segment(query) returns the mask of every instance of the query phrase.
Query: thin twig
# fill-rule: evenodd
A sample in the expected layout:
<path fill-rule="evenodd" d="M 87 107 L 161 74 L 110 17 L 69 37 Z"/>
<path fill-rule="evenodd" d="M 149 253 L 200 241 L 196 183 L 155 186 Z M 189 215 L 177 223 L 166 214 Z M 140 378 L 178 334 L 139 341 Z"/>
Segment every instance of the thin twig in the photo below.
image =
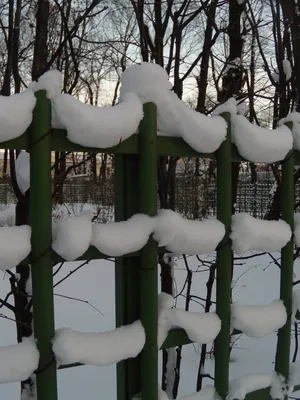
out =
<path fill-rule="evenodd" d="M 65 262 L 66 261 L 62 261 L 57 269 L 53 274 L 53 277 L 57 275 L 60 271 L 62 268 Z"/>
<path fill-rule="evenodd" d="M 64 295 L 56 293 L 54 293 L 54 296 L 56 296 L 64 298 L 71 300 L 73 300 L 87 304 L 98 312 L 103 316 L 104 314 L 98 309 L 88 301 L 86 300 L 81 299 L 74 297 Z"/>
<path fill-rule="evenodd" d="M 55 283 L 53 287 L 55 288 L 57 286 L 68 278 L 81 268 L 86 265 L 91 261 L 92 261 L 92 259 L 88 259 L 90 260 L 87 260 L 81 264 L 73 270 L 70 271 L 69 274 L 68 274 L 59 281 L 56 283 Z"/>
<path fill-rule="evenodd" d="M 239 260 L 245 260 L 257 257 L 262 256 L 266 254 L 265 252 L 261 252 L 263 253 L 258 253 L 247 256 L 237 257 L 234 258 L 234 261 Z"/>
<path fill-rule="evenodd" d="M 6 319 L 14 322 L 20 325 L 22 325 L 28 327 L 29 327 L 28 324 L 18 321 L 15 319 L 9 317 L 1 313 L 0 314 L 0 318 Z"/>
<path fill-rule="evenodd" d="M 277 259 L 270 253 L 267 253 L 272 259 L 275 264 L 276 265 L 280 268 L 278 269 L 281 269 L 281 266 Z"/>
<path fill-rule="evenodd" d="M 11 292 L 9 292 L 6 296 L 4 300 L 3 301 L 0 297 L 0 308 L 2 308 L 4 306 L 8 308 L 10 310 L 14 312 L 15 312 L 15 307 L 9 303 L 8 302 L 9 297 L 13 294 L 12 290 Z"/>
<path fill-rule="evenodd" d="M 295 346 L 292 362 L 294 363 L 296 361 L 298 352 L 299 345 L 298 332 L 298 323 L 296 322 L 294 323 L 295 333 Z"/>

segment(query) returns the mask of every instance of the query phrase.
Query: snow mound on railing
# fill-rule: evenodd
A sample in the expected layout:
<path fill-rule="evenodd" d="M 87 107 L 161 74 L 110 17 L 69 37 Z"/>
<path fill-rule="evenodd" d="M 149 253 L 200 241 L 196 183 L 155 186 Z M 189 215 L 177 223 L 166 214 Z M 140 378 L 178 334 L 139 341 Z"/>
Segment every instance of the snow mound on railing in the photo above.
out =
<path fill-rule="evenodd" d="M 23 381 L 29 378 L 34 372 L 38 368 L 39 358 L 39 353 L 36 346 L 34 339 L 30 338 L 23 338 L 22 342 L 14 345 L 4 346 L 0 346 L 0 383 L 4 383 L 17 382 Z"/>
<path fill-rule="evenodd" d="M 89 213 L 84 213 L 78 216 L 68 217 L 52 225 L 53 237 L 52 246 L 53 250 L 65 260 L 68 261 L 72 261 L 77 259 L 87 251 L 90 245 L 92 238 L 92 221 L 91 223 L 92 215 Z"/>
<path fill-rule="evenodd" d="M 181 328 L 185 330 L 190 340 L 195 343 L 200 344 L 204 344 L 211 343 L 217 336 L 221 328 L 221 322 L 218 316 L 213 312 L 209 313 L 191 312 L 175 308 L 173 308 L 173 298 L 171 295 L 164 293 L 160 293 L 158 300 L 159 311 L 158 314 L 158 347 L 160 348 L 166 339 L 169 331 L 175 328 Z"/>
<path fill-rule="evenodd" d="M 113 364 L 129 358 L 134 358 L 140 353 L 144 346 L 145 342 L 145 334 L 144 329 L 140 321 L 135 321 L 133 324 L 120 327 L 112 331 L 98 333 L 73 331 L 69 328 L 62 328 L 57 330 L 53 342 L 53 351 L 59 365 L 63 365 L 75 363 L 80 363 L 90 365 L 105 366 Z"/>
<path fill-rule="evenodd" d="M 284 125 L 277 128 L 278 129 L 271 130 L 257 126 L 248 121 L 244 116 L 238 115 L 231 115 L 232 141 L 237 147 L 240 155 L 250 162 L 258 162 L 271 163 L 282 160 L 286 157 L 288 153 L 293 147 L 293 135 L 290 129 Z"/>
<path fill-rule="evenodd" d="M 287 391 L 284 384 L 284 379 L 280 376 L 275 373 L 250 374 L 236 378 L 230 381 L 229 386 L 229 392 L 227 400 L 244 400 L 247 394 L 251 393 L 255 391 L 271 387 L 271 398 L 280 400 L 285 398 Z"/>
<path fill-rule="evenodd" d="M 25 195 L 26 191 L 30 188 L 30 156 L 29 152 L 21 151 L 16 160 L 15 164 L 15 168 L 17 183 L 20 190 L 23 195 Z"/>
<path fill-rule="evenodd" d="M 172 327 L 172 323 L 170 315 L 170 311 L 174 305 L 174 300 L 172 295 L 163 292 L 159 294 L 158 299 L 158 323 L 157 338 L 158 348 L 161 348 L 167 337 L 169 332 Z"/>
<path fill-rule="evenodd" d="M 31 250 L 31 230 L 30 226 L 24 225 L 22 226 L 0 227 L 0 270 L 10 269 L 15 267 L 29 255 Z"/>
<path fill-rule="evenodd" d="M 70 217 L 53 224 L 53 240 L 52 247 L 54 251 L 67 261 L 75 260 L 84 254 L 91 245 L 97 248 L 101 253 L 111 257 L 119 257 L 142 249 L 147 243 L 152 233 L 159 246 L 165 246 L 166 250 L 178 255 L 185 254 L 207 254 L 215 251 L 225 235 L 225 226 L 219 220 L 212 218 L 201 221 L 185 219 L 172 210 L 162 210 L 154 217 L 150 217 L 144 214 L 135 214 L 126 221 L 97 224 L 92 224 L 90 214 L 85 214 L 75 217 Z M 232 248 L 238 255 L 250 250 L 272 252 L 278 251 L 288 243 L 292 234 L 290 227 L 287 223 L 281 220 L 277 221 L 269 221 L 256 219 L 248 214 L 243 213 L 232 216 L 232 229 L 230 237 L 232 241 Z"/>
<path fill-rule="evenodd" d="M 168 251 L 177 254 L 205 254 L 213 252 L 225 235 L 225 227 L 221 222 L 213 218 L 202 221 L 186 220 L 188 219 L 183 218 L 177 213 L 171 210 L 161 210 L 155 218 L 155 228 L 153 238 L 157 241 L 159 246 L 165 246 Z"/>
<path fill-rule="evenodd" d="M 179 124 L 179 119 L 177 114 L 177 110 L 174 106 L 174 98 L 177 97 L 171 90 L 172 86 L 169 80 L 167 72 L 160 65 L 144 62 L 140 64 L 133 65 L 126 69 L 121 76 L 120 98 L 121 102 L 128 92 L 134 92 L 143 104 L 150 102 L 155 103 L 157 108 L 157 129 L 164 135 L 181 137 L 181 132 Z"/>
<path fill-rule="evenodd" d="M 152 102 L 156 104 L 158 117 L 157 120 L 158 129 L 162 135 L 182 137 L 186 142 L 198 152 L 211 153 L 218 149 L 222 142 L 226 138 L 227 125 L 226 121 L 221 117 L 208 117 L 186 106 L 171 90 L 171 86 L 167 73 L 160 65 L 145 62 L 134 65 L 126 69 L 121 76 L 120 98 L 122 101 L 128 92 L 133 92 L 138 95 L 142 103 Z"/>
<path fill-rule="evenodd" d="M 133 93 L 126 93 L 123 97 L 120 103 L 112 107 L 104 107 L 102 108 L 83 103 L 67 94 L 61 94 L 56 97 L 53 102 L 54 110 L 58 123 L 65 127 L 69 140 L 80 145 L 91 147 L 106 148 L 116 146 L 122 141 L 134 134 L 137 131 L 139 124 L 143 117 L 143 107 L 137 95 Z"/>
<path fill-rule="evenodd" d="M 161 210 L 156 217 L 150 217 L 144 214 L 135 214 L 126 221 L 108 223 L 104 224 L 92 224 L 90 215 L 82 215 L 75 217 L 69 217 L 63 220 L 53 224 L 53 240 L 52 247 L 54 251 L 67 261 L 72 261 L 84 254 L 90 245 L 94 246 L 102 253 L 108 256 L 117 257 L 137 251 L 138 251 L 146 245 L 152 233 L 154 240 L 158 241 L 159 246 L 166 246 L 167 250 L 179 254 L 205 254 L 214 251 L 219 243 L 225 235 L 225 227 L 221 222 L 213 218 L 202 221 L 196 221 L 184 219 L 178 214 L 170 210 Z"/>
<path fill-rule="evenodd" d="M 238 111 L 237 105 L 237 101 L 234 97 L 230 98 L 224 103 L 218 105 L 215 109 L 212 114 L 213 116 L 217 116 L 225 113 L 229 113 L 232 116 L 236 115 Z"/>
<path fill-rule="evenodd" d="M 213 117 L 209 117 L 188 107 L 177 98 L 176 97 L 176 104 L 181 117 L 181 121 L 180 128 L 182 137 L 186 143 L 188 143 L 192 148 L 201 153 L 211 153 L 215 152 L 226 138 L 227 130 L 227 124 L 224 118 L 219 116 Z"/>
<path fill-rule="evenodd" d="M 281 220 L 277 221 L 269 221 L 257 219 L 246 213 L 232 215 L 232 231 L 230 237 L 232 241 L 232 249 L 238 254 L 242 254 L 250 250 L 272 252 L 278 251 L 288 243 L 291 238 L 292 234 L 290 227 L 286 222 Z"/>
<path fill-rule="evenodd" d="M 32 121 L 32 113 L 36 100 L 33 92 L 46 89 L 47 97 L 52 101 L 52 124 L 54 128 L 66 129 L 70 141 L 87 147 L 108 148 L 117 146 L 120 142 L 138 132 L 138 126 L 143 117 L 143 109 L 142 105 L 148 102 L 154 102 L 157 107 L 157 122 L 159 134 L 166 136 L 182 137 L 192 148 L 201 153 L 211 153 L 216 151 L 226 137 L 227 127 L 227 122 L 217 114 L 224 112 L 231 112 L 231 122 L 232 140 L 236 145 L 240 154 L 249 161 L 270 163 L 283 160 L 294 145 L 296 149 L 300 149 L 300 118 L 298 113 L 292 113 L 280 121 L 278 129 L 272 130 L 256 126 L 248 121 L 244 116 L 236 114 L 239 110 L 239 106 L 233 98 L 223 105 L 220 105 L 211 117 L 197 112 L 184 104 L 172 90 L 172 86 L 165 70 L 157 64 L 143 62 L 127 68 L 121 76 L 121 83 L 119 103 L 112 107 L 98 107 L 83 103 L 67 94 L 61 94 L 62 76 L 58 70 L 47 71 L 37 82 L 32 82 L 26 90 L 20 94 L 9 96 L 0 96 L 0 140 L 4 141 L 16 138 L 24 133 Z M 289 121 L 293 122 L 293 132 L 283 124 Z M 19 118 L 14 118 L 17 112 Z"/>
<path fill-rule="evenodd" d="M 58 120 L 55 110 L 52 103 L 51 123 L 52 130 L 53 129 L 58 129 L 62 130 L 65 129 L 65 128 L 62 123 Z"/>
<path fill-rule="evenodd" d="M 2 142 L 17 138 L 25 132 L 30 125 L 32 121 L 32 113 L 34 109 L 36 103 L 36 99 L 33 92 L 29 90 L 27 90 L 19 94 L 14 94 L 10 96 L 0 96 L 0 141 Z"/>
<path fill-rule="evenodd" d="M 300 113 L 298 112 L 293 112 L 289 114 L 284 118 L 279 121 L 279 126 L 281 126 L 285 124 L 285 123 L 292 122 L 292 130 L 294 142 L 294 148 L 298 150 L 300 150 Z"/>
<path fill-rule="evenodd" d="M 171 92 L 172 86 L 167 73 L 166 70 L 159 65 L 153 63 L 143 62 L 140 64 L 136 64 L 129 67 L 123 72 L 121 77 L 120 98 L 122 98 L 124 94 L 131 91 L 137 94 L 143 104 L 150 102 L 155 102 L 154 100 L 159 101 L 160 94 L 164 93 Z"/>
<path fill-rule="evenodd" d="M 211 343 L 217 336 L 221 328 L 221 322 L 219 318 L 216 313 L 212 312 L 206 313 L 194 312 L 186 311 L 178 309 L 170 309 L 170 319 L 172 323 L 173 328 L 179 327 L 185 330 L 189 338 L 192 342 L 200 344 L 204 344 Z"/>
<path fill-rule="evenodd" d="M 231 309 L 231 323 L 232 327 L 240 331 L 246 335 L 253 338 L 259 338 L 271 334 L 285 325 L 287 318 L 286 308 L 281 300 L 276 300 L 269 304 L 264 306 L 243 306 L 236 303 L 232 304 Z"/>
<path fill-rule="evenodd" d="M 28 89 L 33 90 L 31 91 L 35 92 L 42 90 L 45 90 L 48 99 L 53 100 L 61 93 L 62 83 L 62 73 L 59 71 L 54 69 L 44 73 L 38 80 L 37 82 L 33 81 L 29 86 Z"/>
<path fill-rule="evenodd" d="M 154 220 L 155 219 L 143 214 L 136 214 L 127 220 L 128 221 L 115 222 L 104 224 L 94 224 L 93 226 L 92 245 L 98 249 L 103 254 L 116 257 L 136 251 L 140 250 L 141 248 L 145 246 L 154 228 Z"/>

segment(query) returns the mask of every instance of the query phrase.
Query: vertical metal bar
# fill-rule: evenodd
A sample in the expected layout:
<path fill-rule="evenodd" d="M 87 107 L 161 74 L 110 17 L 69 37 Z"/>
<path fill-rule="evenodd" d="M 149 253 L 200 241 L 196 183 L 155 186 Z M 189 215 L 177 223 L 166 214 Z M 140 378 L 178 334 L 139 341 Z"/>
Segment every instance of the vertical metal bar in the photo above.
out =
<path fill-rule="evenodd" d="M 233 263 L 231 244 L 228 237 L 231 225 L 232 203 L 232 183 L 231 178 L 232 174 L 231 155 L 231 138 L 230 115 L 227 113 L 223 115 L 228 124 L 226 140 L 221 145 L 216 154 L 217 160 L 217 217 L 225 226 L 227 233 L 217 252 L 217 270 L 216 293 L 216 311 L 222 323 L 221 331 L 217 337 L 215 343 L 216 350 L 215 357 L 215 386 L 220 398 L 225 399 L 228 391 L 230 344 L 230 314 L 231 292 L 231 283 Z"/>
<path fill-rule="evenodd" d="M 33 114 L 33 119 L 30 138 L 30 170 L 31 186 L 30 217 L 32 232 L 32 251 L 31 255 L 33 299 L 34 333 L 40 354 L 39 369 L 37 373 L 37 394 L 38 400 L 57 400 L 57 392 L 56 362 L 52 350 L 51 342 L 55 334 L 54 321 L 53 286 L 52 255 L 51 247 L 52 241 L 52 215 L 51 158 L 51 139 L 49 134 L 51 127 L 51 105 L 44 91 L 36 93 L 37 101 Z"/>
<path fill-rule="evenodd" d="M 140 262 L 139 257 L 131 257 L 129 258 L 117 258 L 115 264 L 115 282 L 116 314 L 116 325 L 119 326 L 131 323 L 140 318 L 139 295 L 139 268 Z M 122 221 L 127 219 L 139 211 L 139 203 L 138 156 L 131 156 L 115 155 L 115 221 Z M 117 364 L 117 395 L 118 400 L 129 400 L 140 391 L 140 360 L 137 358 L 123 361 Z"/>
<path fill-rule="evenodd" d="M 285 305 L 288 318 L 286 323 L 278 332 L 278 337 L 276 355 L 275 366 L 276 372 L 287 378 L 289 374 L 290 355 L 291 333 L 292 294 L 293 286 L 293 267 L 294 263 L 293 254 L 293 242 L 292 240 L 281 250 L 281 270 L 280 293 L 280 297 Z M 287 159 L 282 162 L 282 174 L 281 197 L 281 205 L 282 219 L 289 224 L 292 230 L 294 225 L 294 155 L 288 155 Z"/>
<path fill-rule="evenodd" d="M 138 156 L 125 156 L 125 218 L 126 220 L 135 214 L 139 213 L 139 173 L 138 175 L 139 167 L 138 163 L 139 159 Z M 139 257 L 126 257 L 126 275 L 128 295 L 127 300 L 127 308 L 126 312 L 127 318 L 127 323 L 131 323 L 138 319 L 140 315 L 139 296 Z"/>
<path fill-rule="evenodd" d="M 115 290 L 116 326 L 118 327 L 126 324 L 126 289 L 125 285 L 126 281 L 125 269 L 122 258 L 117 258 L 115 261 Z M 114 192 L 115 214 L 115 221 L 118 222 L 125 219 L 125 199 L 124 195 L 125 191 L 124 158 L 124 155 L 114 155 Z M 126 366 L 125 361 L 119 362 L 116 367 L 117 381 L 117 400 L 126 400 L 127 386 Z"/>
<path fill-rule="evenodd" d="M 126 292 L 126 324 L 129 324 L 140 318 L 140 306 L 139 302 L 140 290 L 140 257 L 129 257 L 124 260 Z M 133 215 L 139 212 L 139 157 L 134 155 L 125 156 L 125 219 L 129 218 Z M 136 357 L 135 359 L 129 359 L 126 361 L 127 375 L 127 399 L 131 400 L 133 396 L 139 393 L 140 389 L 140 357 Z"/>
<path fill-rule="evenodd" d="M 157 247 L 154 241 L 150 240 L 146 247 L 141 250 L 140 264 L 141 282 L 140 292 L 141 318 L 146 334 L 146 343 L 141 354 L 141 398 L 144 400 L 157 400 L 158 392 L 158 358 L 157 335 L 158 303 L 157 299 L 158 293 L 157 252 Z M 155 216 L 157 212 L 157 157 L 156 140 L 157 136 L 156 107 L 153 103 L 144 105 L 144 118 L 140 127 L 140 135 L 139 139 L 140 151 L 140 211 L 151 216 Z"/>

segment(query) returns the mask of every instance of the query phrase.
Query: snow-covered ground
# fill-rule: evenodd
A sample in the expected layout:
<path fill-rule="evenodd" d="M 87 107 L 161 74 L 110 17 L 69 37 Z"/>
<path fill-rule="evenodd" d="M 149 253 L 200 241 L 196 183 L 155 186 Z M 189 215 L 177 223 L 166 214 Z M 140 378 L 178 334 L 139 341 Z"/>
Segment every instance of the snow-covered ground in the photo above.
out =
<path fill-rule="evenodd" d="M 56 328 L 65 327 L 70 327 L 74 330 L 92 332 L 109 330 L 115 328 L 114 315 L 115 304 L 114 297 L 114 263 L 106 260 L 97 260 L 85 265 L 55 288 L 55 306 Z M 234 272 L 233 293 L 234 301 L 238 301 L 242 305 L 266 305 L 279 297 L 279 269 L 272 261 L 269 255 L 264 255 L 242 260 L 237 260 Z M 82 366 L 58 372 L 59 396 L 60 400 L 95 400 L 100 398 L 104 400 L 116 400 L 116 390 L 115 366 L 103 367 Z M 231 357 L 230 371 L 231 379 L 252 373 L 269 373 L 273 371 L 276 346 L 276 333 L 259 339 L 252 339 L 245 336 L 237 337 Z M 200 351 L 200 346 L 192 345 L 186 345 L 182 353 L 181 381 L 179 389 L 179 397 L 189 394 L 196 390 L 196 380 Z M 208 271 L 196 257 L 188 257 L 189 266 L 193 271 L 192 294 L 201 297 L 206 297 L 206 284 L 208 277 Z M 16 340 L 14 322 L 0 317 L 0 345 L 14 344 Z M 0 385 L 0 398 L 7 400 L 19 400 L 20 388 L 18 383 Z M 179 293 L 186 277 L 186 268 L 182 259 L 178 259 L 175 269 L 176 289 Z M 59 281 L 81 262 L 67 262 L 55 277 L 55 282 Z M 0 270 L 0 288 L 1 298 L 9 289 L 8 276 Z M 205 372 L 213 374 L 213 359 L 207 358 Z M 203 307 L 198 302 L 192 301 L 190 307 L 191 311 L 203 311 Z M 10 216 L 13 211 L 13 206 L 2 211 L 0 218 Z M 178 297 L 176 306 L 184 308 L 185 297 Z M 295 264 L 295 273 L 299 280 L 300 272 L 300 264 L 297 260 Z M 202 260 L 209 260 L 214 256 L 201 256 Z M 211 380 L 204 378 L 204 385 L 211 384 Z M 0 311 L 10 316 L 6 310 L 2 309 Z M 294 340 L 292 340 L 292 353 L 294 350 Z M 279 253 L 272 256 L 279 257 Z"/>

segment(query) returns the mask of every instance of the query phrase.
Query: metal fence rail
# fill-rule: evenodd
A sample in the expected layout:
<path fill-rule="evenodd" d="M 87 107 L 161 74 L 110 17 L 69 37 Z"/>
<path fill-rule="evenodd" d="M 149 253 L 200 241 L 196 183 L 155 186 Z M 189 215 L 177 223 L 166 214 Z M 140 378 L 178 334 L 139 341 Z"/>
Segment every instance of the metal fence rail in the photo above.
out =
<path fill-rule="evenodd" d="M 157 209 L 157 156 L 180 156 L 215 158 L 217 163 L 217 218 L 226 225 L 226 236 L 217 250 L 217 313 L 222 322 L 222 328 L 216 340 L 215 367 L 215 386 L 221 398 L 225 400 L 228 391 L 229 369 L 231 281 L 232 267 L 232 252 L 229 237 L 232 210 L 231 187 L 231 165 L 233 160 L 242 160 L 230 139 L 230 114 L 223 115 L 228 122 L 228 131 L 227 138 L 215 154 L 200 154 L 193 150 L 182 139 L 156 137 L 156 108 L 154 104 L 145 104 L 144 109 L 144 118 L 141 124 L 139 135 L 134 135 L 120 144 L 116 149 L 91 149 L 76 145 L 67 140 L 65 132 L 51 130 L 51 109 L 50 102 L 43 91 L 37 93 L 37 102 L 31 127 L 21 138 L 1 144 L 2 148 L 26 149 L 30 152 L 31 196 L 30 218 L 32 229 L 32 252 L 30 258 L 32 269 L 34 332 L 40 354 L 40 361 L 37 377 L 37 390 L 38 400 L 57 400 L 57 369 L 51 345 L 54 332 L 53 283 L 52 269 L 53 255 L 51 248 L 51 150 L 102 152 L 116 153 L 115 178 L 115 221 L 121 221 L 138 212 L 154 216 Z M 116 260 L 115 268 L 116 300 L 116 316 L 117 326 L 131 322 L 140 317 L 146 331 L 146 343 L 140 357 L 119 363 L 117 370 L 118 380 L 118 400 L 131 400 L 136 393 L 141 393 L 142 400 L 156 400 L 158 384 L 157 367 L 158 358 L 157 337 L 157 244 L 151 240 L 142 250 L 132 255 L 128 255 Z M 292 228 L 293 222 L 294 197 L 293 174 L 294 160 L 299 161 L 299 153 L 295 152 L 282 162 L 284 193 L 282 201 L 282 217 Z M 291 315 L 293 256 L 293 243 L 289 242 L 282 251 L 282 261 L 280 295 L 287 309 L 287 315 Z M 291 321 L 289 317 L 284 327 L 279 331 L 275 370 L 288 379 L 289 367 Z M 173 346 L 181 345 L 187 342 L 185 334 L 181 331 L 170 333 L 166 342 Z M 262 390 L 246 397 L 249 399 L 269 399 L 269 390 Z"/>

